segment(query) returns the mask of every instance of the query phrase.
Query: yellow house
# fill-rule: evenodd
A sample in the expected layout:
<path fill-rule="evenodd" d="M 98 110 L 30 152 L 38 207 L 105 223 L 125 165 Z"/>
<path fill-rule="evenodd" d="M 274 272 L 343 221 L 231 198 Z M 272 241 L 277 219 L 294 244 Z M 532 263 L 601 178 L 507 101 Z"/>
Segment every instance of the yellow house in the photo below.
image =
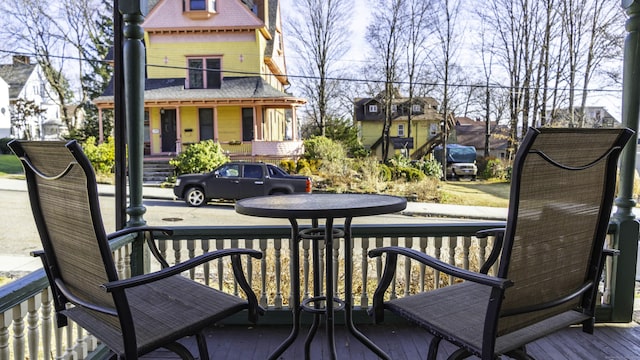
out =
<path fill-rule="evenodd" d="M 286 93 L 285 88 L 289 83 L 287 76 L 279 4 L 279 0 L 158 0 L 152 7 L 143 24 L 146 51 L 145 110 L 145 155 L 174 155 L 189 144 L 208 139 L 219 141 L 232 157 L 254 156 L 297 157 L 303 152 L 299 135 L 296 108 L 307 101 Z M 93 101 L 101 111 L 114 108 L 113 87 Z"/>
<path fill-rule="evenodd" d="M 430 152 L 432 147 L 441 143 L 443 114 L 438 111 L 438 102 L 432 97 L 414 97 L 411 103 L 408 98 L 397 97 L 393 100 L 391 105 L 392 121 L 390 131 L 389 158 L 396 154 L 403 154 L 414 159 L 418 159 Z M 372 98 L 355 98 L 354 103 L 354 118 L 358 126 L 362 143 L 367 148 L 380 159 L 382 158 L 382 132 L 385 116 L 383 99 L 379 97 Z M 409 114 L 412 116 L 409 125 Z"/>

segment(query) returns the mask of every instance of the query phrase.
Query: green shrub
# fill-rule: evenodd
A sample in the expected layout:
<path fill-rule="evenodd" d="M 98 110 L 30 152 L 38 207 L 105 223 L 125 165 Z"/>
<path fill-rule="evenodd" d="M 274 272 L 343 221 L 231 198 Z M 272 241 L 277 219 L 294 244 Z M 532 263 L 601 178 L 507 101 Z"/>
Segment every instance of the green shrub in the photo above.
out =
<path fill-rule="evenodd" d="M 488 179 L 492 179 L 492 178 L 504 180 L 510 180 L 510 174 L 511 170 L 510 167 L 506 166 L 502 160 L 495 158 L 489 158 L 484 165 L 480 164 L 479 168 L 485 167 L 481 172 L 483 178 Z"/>
<path fill-rule="evenodd" d="M 290 174 L 294 174 L 297 170 L 297 166 L 295 161 L 293 160 L 290 159 L 286 160 L 281 160 L 279 164 L 279 168 L 280 167 L 284 170 Z"/>
<path fill-rule="evenodd" d="M 436 160 L 432 159 L 422 160 L 413 163 L 413 166 L 423 172 L 426 176 L 430 177 L 439 178 L 442 176 L 442 167 L 440 163 Z"/>
<path fill-rule="evenodd" d="M 392 180 L 392 172 L 390 168 L 385 164 L 379 164 L 380 177 L 382 181 L 383 181 L 387 182 Z"/>
<path fill-rule="evenodd" d="M 192 173 L 206 173 L 225 163 L 231 161 L 225 153 L 220 144 L 211 140 L 206 140 L 188 146 L 188 147 L 175 158 L 170 160 L 170 164 L 175 167 L 177 175 Z"/>
<path fill-rule="evenodd" d="M 304 146 L 305 152 L 304 157 L 308 160 L 325 160 L 330 162 L 337 161 L 342 161 L 348 156 L 342 144 L 323 136 L 312 136 L 310 139 L 304 140 Z"/>
<path fill-rule="evenodd" d="M 82 144 L 83 150 L 93 166 L 97 175 L 108 175 L 113 173 L 115 169 L 115 143 L 112 137 L 106 138 L 108 139 L 104 142 L 98 145 L 95 137 L 88 137 L 84 143 Z"/>

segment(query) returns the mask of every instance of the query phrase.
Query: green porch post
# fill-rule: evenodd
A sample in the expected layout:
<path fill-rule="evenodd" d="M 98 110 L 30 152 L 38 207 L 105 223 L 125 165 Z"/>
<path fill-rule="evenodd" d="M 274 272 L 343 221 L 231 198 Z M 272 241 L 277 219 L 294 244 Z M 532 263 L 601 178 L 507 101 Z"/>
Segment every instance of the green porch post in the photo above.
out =
<path fill-rule="evenodd" d="M 637 259 L 639 225 L 631 209 L 637 204 L 633 197 L 633 183 L 635 171 L 635 163 L 637 143 L 637 133 L 630 141 L 621 155 L 620 170 L 620 180 L 618 197 L 615 201 L 617 208 L 612 220 L 618 224 L 618 232 L 615 240 L 616 246 L 620 251 L 620 255 L 614 259 L 615 271 L 613 281 L 611 321 L 620 322 L 627 322 L 632 321 L 633 311 L 636 263 Z M 640 96 L 640 0 L 622 0 L 622 6 L 626 11 L 629 17 L 626 23 L 627 34 L 624 46 L 622 116 L 623 125 L 638 132 Z"/>
<path fill-rule="evenodd" d="M 123 16 L 124 25 L 123 30 L 124 37 L 123 48 L 124 91 L 126 102 L 125 110 L 127 137 L 129 196 L 129 205 L 126 211 L 129 216 L 127 227 L 141 226 L 147 224 L 142 215 L 147 211 L 142 202 L 143 196 L 143 148 L 144 140 L 143 136 L 144 122 L 144 79 L 145 51 L 143 43 L 144 31 L 141 26 L 147 11 L 147 0 L 119 0 L 119 9 Z M 140 274 L 144 272 L 144 258 L 143 243 L 144 239 L 140 237 L 134 244 L 131 256 L 132 274 Z"/>

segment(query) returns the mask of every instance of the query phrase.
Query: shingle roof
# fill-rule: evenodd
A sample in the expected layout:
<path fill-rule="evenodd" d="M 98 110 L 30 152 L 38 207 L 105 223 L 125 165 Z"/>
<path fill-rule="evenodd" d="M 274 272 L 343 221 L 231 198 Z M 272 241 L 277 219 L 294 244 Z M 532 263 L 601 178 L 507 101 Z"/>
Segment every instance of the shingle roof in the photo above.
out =
<path fill-rule="evenodd" d="M 0 64 L 0 76 L 10 85 L 9 91 L 9 95 L 11 99 L 17 98 L 24 87 L 27 81 L 35 69 L 37 64 Z"/>
<path fill-rule="evenodd" d="M 216 3 L 217 13 L 207 19 L 201 19 L 195 20 L 190 18 L 183 13 L 183 2 L 174 0 L 161 0 L 150 11 L 143 24 L 146 31 L 152 31 L 156 29 L 191 29 L 214 28 L 222 29 L 245 28 L 262 28 L 265 24 L 242 3 L 237 0 L 218 0 Z"/>
<path fill-rule="evenodd" d="M 225 77 L 223 81 L 220 89 L 184 89 L 184 78 L 146 79 L 145 84 L 145 91 L 144 95 L 145 101 L 194 101 L 224 99 L 249 99 L 272 98 L 293 98 L 293 96 L 284 92 L 279 91 L 270 85 L 265 83 L 261 77 L 257 76 L 253 77 Z M 111 82 L 103 94 L 94 101 L 98 102 L 113 100 L 113 85 Z"/>

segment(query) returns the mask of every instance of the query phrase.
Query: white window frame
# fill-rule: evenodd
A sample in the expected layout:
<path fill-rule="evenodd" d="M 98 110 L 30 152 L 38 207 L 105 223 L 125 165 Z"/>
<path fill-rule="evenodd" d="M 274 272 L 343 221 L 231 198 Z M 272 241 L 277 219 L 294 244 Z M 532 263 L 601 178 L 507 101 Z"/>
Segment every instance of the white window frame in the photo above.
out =
<path fill-rule="evenodd" d="M 368 107 L 369 113 L 377 113 L 378 111 L 378 105 L 376 104 L 369 104 Z"/>
<path fill-rule="evenodd" d="M 405 124 L 396 124 L 398 125 L 397 130 L 397 136 L 400 137 L 405 137 Z"/>
<path fill-rule="evenodd" d="M 422 106 L 419 104 L 415 104 L 413 105 L 412 106 L 412 113 L 417 113 L 422 111 Z"/>

